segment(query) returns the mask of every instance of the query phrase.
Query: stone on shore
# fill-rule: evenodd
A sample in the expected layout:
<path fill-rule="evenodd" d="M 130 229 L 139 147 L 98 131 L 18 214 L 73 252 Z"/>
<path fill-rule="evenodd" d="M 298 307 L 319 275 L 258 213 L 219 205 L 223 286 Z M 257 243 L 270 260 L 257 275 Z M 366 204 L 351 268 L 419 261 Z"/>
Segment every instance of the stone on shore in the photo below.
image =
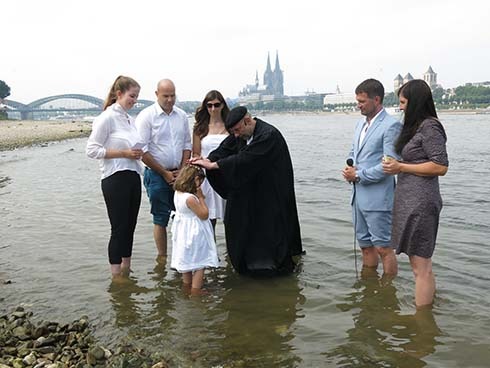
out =
<path fill-rule="evenodd" d="M 21 368 L 57 368 L 124 367 L 131 368 L 170 367 L 161 356 L 153 356 L 142 350 L 129 345 L 119 346 L 114 353 L 97 343 L 92 334 L 87 316 L 83 316 L 79 319 L 69 324 L 60 324 L 56 322 L 41 322 L 37 324 L 30 321 L 33 312 L 26 312 L 23 307 L 18 307 L 7 315 L 0 315 L 0 368 L 8 367 Z"/>

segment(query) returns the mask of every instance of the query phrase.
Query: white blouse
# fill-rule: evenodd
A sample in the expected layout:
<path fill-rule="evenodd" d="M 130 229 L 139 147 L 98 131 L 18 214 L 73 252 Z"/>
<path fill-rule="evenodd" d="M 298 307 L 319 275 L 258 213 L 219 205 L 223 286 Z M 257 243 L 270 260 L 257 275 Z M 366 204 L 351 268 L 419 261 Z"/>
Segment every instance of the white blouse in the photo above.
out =
<path fill-rule="evenodd" d="M 115 158 L 109 159 L 105 158 L 106 152 L 109 149 L 121 150 L 130 149 L 137 143 L 141 143 L 141 139 L 135 126 L 134 121 L 117 102 L 110 106 L 94 120 L 91 134 L 87 142 L 86 151 L 87 156 L 94 159 L 99 159 L 100 170 L 102 174 L 101 179 L 108 177 L 116 172 L 121 171 L 128 170 L 142 173 L 143 166 L 140 160 L 124 158 Z"/>

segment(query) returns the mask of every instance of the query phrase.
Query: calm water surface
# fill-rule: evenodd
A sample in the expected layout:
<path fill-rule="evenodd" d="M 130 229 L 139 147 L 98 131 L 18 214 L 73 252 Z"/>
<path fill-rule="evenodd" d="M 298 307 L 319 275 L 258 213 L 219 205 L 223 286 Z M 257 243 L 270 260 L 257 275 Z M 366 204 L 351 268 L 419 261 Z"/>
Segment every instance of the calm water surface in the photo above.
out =
<path fill-rule="evenodd" d="M 490 295 L 488 286 L 490 281 L 490 205 L 488 183 L 490 175 L 490 115 L 443 115 L 442 120 L 447 130 L 450 171 L 440 181 L 444 204 L 434 262 L 437 285 L 437 296 L 433 310 L 416 312 L 413 303 L 413 280 L 407 256 L 399 256 L 400 275 L 392 282 L 375 273 L 356 278 L 349 204 L 350 188 L 340 177 L 349 147 L 357 115 L 270 115 L 262 117 L 280 128 L 288 141 L 295 168 L 296 191 L 304 247 L 306 251 L 300 272 L 289 277 L 257 280 L 236 275 L 227 264 L 223 228 L 218 226 L 218 245 L 222 267 L 207 274 L 207 283 L 211 293 L 203 298 L 188 298 L 181 289 L 180 276 L 167 266 L 156 266 L 151 220 L 147 198 L 143 197 L 135 240 L 132 281 L 123 287 L 111 284 L 107 260 L 108 221 L 101 192 L 97 163 L 86 158 L 84 152 L 85 140 L 72 140 L 40 147 L 0 153 L 0 279 L 13 281 L 8 285 L 0 284 L 0 313 L 22 303 L 39 318 L 70 322 L 84 314 L 88 315 L 101 342 L 110 348 L 126 340 L 152 351 L 165 352 L 173 366 L 192 367 L 234 366 L 263 367 L 487 367 L 490 359 Z"/>

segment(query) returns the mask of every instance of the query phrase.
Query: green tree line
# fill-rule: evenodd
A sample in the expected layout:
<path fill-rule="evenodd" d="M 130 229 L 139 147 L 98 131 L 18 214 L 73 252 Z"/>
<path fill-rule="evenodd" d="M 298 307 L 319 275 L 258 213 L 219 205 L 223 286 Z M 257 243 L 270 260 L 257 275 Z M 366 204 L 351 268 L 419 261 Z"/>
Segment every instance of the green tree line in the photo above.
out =
<path fill-rule="evenodd" d="M 0 80 L 0 102 L 1 104 L 2 100 L 10 95 L 10 87 L 2 80 Z M 5 111 L 0 110 L 0 119 L 6 119 L 7 117 L 7 115 Z"/>
<path fill-rule="evenodd" d="M 466 85 L 464 86 L 459 86 L 454 89 L 444 89 L 440 87 L 433 90 L 433 98 L 436 105 L 440 108 L 453 108 L 458 105 L 461 108 L 486 108 L 490 106 L 490 87 Z M 391 93 L 385 94 L 384 103 L 385 106 L 398 106 L 398 96 L 393 92 L 389 92 Z"/>
<path fill-rule="evenodd" d="M 0 80 L 0 100 L 1 100 L 9 96 L 10 94 L 10 87 L 2 80 Z"/>

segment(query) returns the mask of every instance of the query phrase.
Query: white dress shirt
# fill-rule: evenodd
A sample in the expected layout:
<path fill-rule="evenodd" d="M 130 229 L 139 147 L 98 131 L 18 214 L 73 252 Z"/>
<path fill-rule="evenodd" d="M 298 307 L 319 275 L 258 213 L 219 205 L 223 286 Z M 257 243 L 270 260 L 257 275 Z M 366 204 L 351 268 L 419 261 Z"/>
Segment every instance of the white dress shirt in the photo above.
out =
<path fill-rule="evenodd" d="M 157 162 L 166 169 L 175 169 L 180 167 L 184 150 L 192 150 L 190 129 L 188 119 L 186 113 L 181 109 L 174 106 L 172 112 L 168 115 L 156 101 L 156 103 L 141 111 L 136 118 L 136 126 L 141 137 L 146 146 L 143 150 L 150 153 Z"/>
<path fill-rule="evenodd" d="M 106 152 L 109 149 L 121 150 L 130 149 L 136 144 L 142 142 L 133 120 L 122 107 L 118 103 L 114 103 L 103 112 L 93 121 L 91 134 L 87 142 L 86 151 L 87 156 L 94 159 L 100 159 L 99 164 L 103 179 L 119 171 L 129 170 L 141 173 L 143 166 L 140 160 L 124 158 L 113 158 L 109 159 L 105 158 Z"/>
<path fill-rule="evenodd" d="M 359 145 L 361 145 L 366 135 L 368 130 L 372 125 L 377 118 L 384 109 L 383 107 L 368 123 L 367 118 L 366 118 L 362 129 L 360 135 L 359 141 Z"/>

